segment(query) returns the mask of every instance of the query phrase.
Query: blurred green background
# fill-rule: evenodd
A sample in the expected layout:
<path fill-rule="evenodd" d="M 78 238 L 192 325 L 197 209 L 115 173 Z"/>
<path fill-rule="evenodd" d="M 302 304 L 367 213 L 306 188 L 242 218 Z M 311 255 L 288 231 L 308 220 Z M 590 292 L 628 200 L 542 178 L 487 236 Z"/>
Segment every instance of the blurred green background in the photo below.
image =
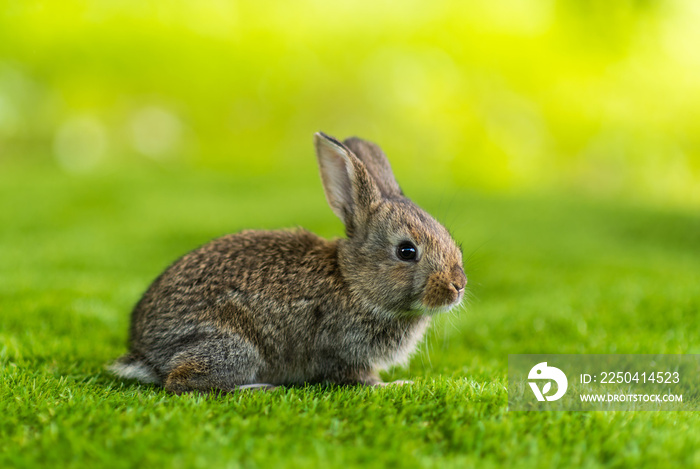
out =
<path fill-rule="evenodd" d="M 499 1 L 318 1 L 270 2 L 105 0 L 100 2 L 0 0 L 0 416 L 0 467 L 400 467 L 591 467 L 700 467 L 700 415 L 696 412 L 519 413 L 507 411 L 507 360 L 513 353 L 700 353 L 700 255 L 700 1 L 503 0 Z M 385 379 L 416 379 L 416 386 L 381 389 L 286 389 L 277 394 L 245 394 L 212 399 L 172 396 L 159 389 L 113 378 L 104 366 L 125 352 L 130 310 L 151 281 L 175 258 L 217 236 L 247 228 L 305 227 L 326 238 L 342 234 L 342 225 L 325 204 L 311 138 L 319 129 L 341 138 L 354 134 L 377 142 L 386 150 L 405 193 L 447 225 L 464 249 L 470 296 L 467 307 L 439 316 L 408 367 L 388 370 Z"/>
<path fill-rule="evenodd" d="M 699 205 L 700 197 L 700 6 L 696 1 L 635 1 L 523 0 L 451 2 L 325 1 L 266 2 L 186 1 L 4 1 L 0 18 L 0 165 L 35 164 L 80 174 L 147 169 L 154 166 L 183 170 L 199 168 L 250 175 L 292 174 L 306 182 L 316 178 L 310 135 L 319 129 L 340 137 L 356 135 L 379 142 L 391 158 L 402 181 L 415 185 L 499 191 L 563 190 L 607 197 L 625 197 L 662 205 Z"/>

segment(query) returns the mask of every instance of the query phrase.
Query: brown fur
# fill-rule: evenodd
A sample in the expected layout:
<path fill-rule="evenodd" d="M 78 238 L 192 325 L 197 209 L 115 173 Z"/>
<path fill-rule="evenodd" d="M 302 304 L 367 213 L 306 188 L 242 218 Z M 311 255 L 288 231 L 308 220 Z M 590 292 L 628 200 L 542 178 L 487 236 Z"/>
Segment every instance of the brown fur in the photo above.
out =
<path fill-rule="evenodd" d="M 112 367 L 118 375 L 159 383 L 174 392 L 217 389 L 226 391 L 252 383 L 291 384 L 322 382 L 379 384 L 377 370 L 407 360 L 430 322 L 429 312 L 448 308 L 460 302 L 466 283 L 460 251 L 445 228 L 405 197 L 392 175 L 388 161 L 377 145 L 353 137 L 343 144 L 322 134 L 316 134 L 316 147 L 326 196 L 332 209 L 345 222 L 347 239 L 328 241 L 306 231 L 247 231 L 218 238 L 180 258 L 153 282 L 133 311 L 130 335 L 130 352 Z M 396 245 L 408 239 L 418 247 L 419 259 L 410 263 L 396 257 Z"/>

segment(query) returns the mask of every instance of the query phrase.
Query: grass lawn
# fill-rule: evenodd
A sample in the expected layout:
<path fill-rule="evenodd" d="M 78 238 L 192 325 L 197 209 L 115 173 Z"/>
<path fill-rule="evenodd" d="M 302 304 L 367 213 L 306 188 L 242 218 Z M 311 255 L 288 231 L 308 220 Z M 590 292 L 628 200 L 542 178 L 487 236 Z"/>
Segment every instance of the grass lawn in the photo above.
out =
<path fill-rule="evenodd" d="M 409 368 L 389 371 L 385 379 L 414 379 L 414 385 L 381 389 L 312 387 L 214 397 L 170 395 L 155 387 L 117 380 L 105 372 L 104 365 L 124 352 L 130 309 L 153 278 L 178 256 L 218 235 L 242 229 L 303 226 L 327 237 L 341 235 L 341 225 L 327 207 L 315 172 L 302 176 L 235 177 L 203 172 L 168 172 L 152 170 L 81 177 L 40 168 L 4 167 L 0 175 L 0 467 L 277 467 L 381 466 L 389 464 L 432 467 L 700 467 L 700 414 L 696 412 L 507 412 L 507 354 L 520 353 L 700 353 L 700 217 L 679 211 L 663 211 L 621 203 L 588 201 L 564 196 L 488 196 L 464 192 L 435 193 L 430 187 L 403 187 L 414 200 L 445 222 L 464 247 L 471 299 L 465 310 L 438 318 Z"/>

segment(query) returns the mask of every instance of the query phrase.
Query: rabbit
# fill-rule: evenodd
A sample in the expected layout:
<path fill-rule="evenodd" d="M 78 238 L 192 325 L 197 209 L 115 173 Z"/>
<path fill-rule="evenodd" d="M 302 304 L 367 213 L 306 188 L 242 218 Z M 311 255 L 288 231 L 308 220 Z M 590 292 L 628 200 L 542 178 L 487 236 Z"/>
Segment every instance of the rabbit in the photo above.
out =
<path fill-rule="evenodd" d="M 309 383 L 383 385 L 378 372 L 391 366 L 406 364 L 435 314 L 461 304 L 467 282 L 460 248 L 441 224 L 407 198 L 395 179 L 387 157 L 376 144 L 354 137 L 341 142 L 320 131 L 313 136 L 325 196 L 331 209 L 344 223 L 346 237 L 329 241 L 303 229 L 272 231 L 245 231 L 220 237 L 186 254 L 165 270 L 151 285 L 132 311 L 128 354 L 117 360 L 110 369 L 117 376 L 157 384 L 176 394 L 193 391 L 218 392 Z"/>

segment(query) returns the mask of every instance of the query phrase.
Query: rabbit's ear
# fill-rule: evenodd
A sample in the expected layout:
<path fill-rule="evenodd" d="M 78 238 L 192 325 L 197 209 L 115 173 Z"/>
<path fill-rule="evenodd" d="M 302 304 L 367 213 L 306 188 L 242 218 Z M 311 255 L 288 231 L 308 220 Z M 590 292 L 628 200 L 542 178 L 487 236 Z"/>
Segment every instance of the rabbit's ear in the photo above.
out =
<path fill-rule="evenodd" d="M 335 214 L 344 222 L 347 234 L 350 238 L 359 228 L 364 226 L 372 205 L 381 201 L 381 192 L 365 166 L 347 147 L 335 139 L 319 131 L 314 137 L 315 146 L 323 185 L 327 201 Z"/>
<path fill-rule="evenodd" d="M 352 137 L 347 139 L 343 142 L 363 163 L 374 180 L 383 196 L 390 199 L 400 197 L 404 197 L 403 193 L 393 174 L 390 164 L 386 156 L 379 146 L 374 143 L 356 137 Z"/>

